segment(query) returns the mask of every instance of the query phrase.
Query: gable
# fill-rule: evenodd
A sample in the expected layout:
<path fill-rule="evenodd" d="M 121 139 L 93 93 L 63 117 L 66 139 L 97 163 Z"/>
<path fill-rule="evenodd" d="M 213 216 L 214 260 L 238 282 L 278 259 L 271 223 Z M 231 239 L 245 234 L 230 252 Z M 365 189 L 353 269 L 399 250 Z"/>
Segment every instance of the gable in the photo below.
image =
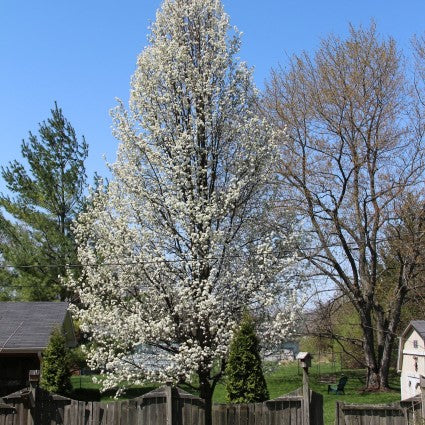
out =
<path fill-rule="evenodd" d="M 64 302 L 0 302 L 0 352 L 29 352 L 42 351 L 48 344 L 52 331 L 57 327 L 63 327 L 65 322 L 68 321 L 67 328 L 72 330 L 72 321 L 69 325 L 68 303 Z M 71 336 L 75 341 L 75 335 Z"/>
<path fill-rule="evenodd" d="M 404 341 L 403 352 L 407 352 L 412 353 L 420 351 L 423 351 L 424 344 L 424 340 L 422 336 L 419 332 L 417 332 L 415 328 L 412 327 L 410 331 L 406 334 Z"/>
<path fill-rule="evenodd" d="M 416 320 L 410 322 L 411 325 L 420 336 L 423 339 L 421 340 L 425 340 L 425 320 Z"/>
<path fill-rule="evenodd" d="M 425 320 L 414 320 L 416 321 L 411 321 L 404 331 L 399 340 L 398 360 L 397 364 L 397 368 L 400 373 L 403 366 L 403 359 L 405 355 L 425 355 Z"/>

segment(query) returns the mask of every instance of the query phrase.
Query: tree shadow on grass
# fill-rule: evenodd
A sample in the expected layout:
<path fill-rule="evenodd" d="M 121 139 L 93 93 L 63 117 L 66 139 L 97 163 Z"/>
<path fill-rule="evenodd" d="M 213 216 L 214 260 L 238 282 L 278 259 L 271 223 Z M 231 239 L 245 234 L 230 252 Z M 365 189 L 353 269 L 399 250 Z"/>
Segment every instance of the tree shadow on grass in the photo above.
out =
<path fill-rule="evenodd" d="M 78 388 L 73 390 L 70 394 L 70 398 L 81 401 L 95 401 L 99 402 L 101 399 L 101 394 L 99 390 L 99 389 Z"/>
<path fill-rule="evenodd" d="M 115 398 L 116 390 L 109 390 L 101 393 L 99 389 L 90 389 L 84 388 L 74 389 L 70 396 L 72 398 L 76 400 L 89 402 L 90 401 L 100 402 L 101 401 L 116 401 L 137 398 L 157 388 L 157 386 L 147 386 L 145 387 L 131 387 L 126 390 L 119 397 Z"/>

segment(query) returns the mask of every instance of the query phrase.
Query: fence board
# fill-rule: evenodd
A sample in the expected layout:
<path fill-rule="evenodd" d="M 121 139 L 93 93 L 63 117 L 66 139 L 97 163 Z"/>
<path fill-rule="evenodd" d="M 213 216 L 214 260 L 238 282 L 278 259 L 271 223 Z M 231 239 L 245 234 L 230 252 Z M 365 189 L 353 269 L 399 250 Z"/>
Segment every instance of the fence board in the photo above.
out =
<path fill-rule="evenodd" d="M 156 400 L 158 400 L 153 398 L 149 400 L 148 415 L 148 419 L 149 425 L 155 425 L 156 423 L 157 415 L 156 404 Z"/>
<path fill-rule="evenodd" d="M 115 403 L 111 402 L 108 402 L 107 407 L 107 425 L 115 425 L 115 418 L 116 416 L 115 405 L 116 407 Z"/>
<path fill-rule="evenodd" d="M 230 405 L 229 407 L 228 405 L 227 416 L 227 425 L 236 425 L 235 418 L 235 407 L 234 405 Z"/>
<path fill-rule="evenodd" d="M 102 403 L 98 402 L 96 403 L 97 411 L 96 413 L 97 419 L 96 425 L 100 425 L 104 424 L 105 418 L 105 412 Z"/>
<path fill-rule="evenodd" d="M 15 406 L 17 412 L 16 413 L 17 418 L 16 419 L 16 424 L 19 425 L 26 425 L 27 423 L 27 411 L 24 407 L 22 403 L 19 403 L 14 405 L 14 408 Z M 0 416 L 1 418 L 1 414 Z"/>
<path fill-rule="evenodd" d="M 227 423 L 227 413 L 226 406 L 222 404 L 217 404 L 212 406 L 212 420 L 214 425 L 226 425 Z"/>
<path fill-rule="evenodd" d="M 267 402 L 267 408 L 268 424 L 271 425 L 277 425 L 277 417 L 278 412 L 277 408 L 280 402 L 274 401 L 270 402 Z"/>
<path fill-rule="evenodd" d="M 201 412 L 200 405 L 196 400 L 192 399 L 191 402 L 191 411 L 192 409 L 191 416 L 191 425 L 195 425 L 198 424 L 201 419 L 200 416 L 203 416 L 204 412 L 203 409 Z"/>
<path fill-rule="evenodd" d="M 146 410 L 147 408 L 147 402 L 146 400 L 142 400 L 139 404 L 138 402 L 138 425 L 149 425 L 146 420 L 147 414 Z"/>
<path fill-rule="evenodd" d="M 247 405 L 248 409 L 248 424 L 246 425 L 255 425 L 255 404 L 253 403 L 251 403 Z"/>
<path fill-rule="evenodd" d="M 85 406 L 85 425 L 94 425 L 92 424 L 93 416 L 93 402 L 87 402 Z"/>

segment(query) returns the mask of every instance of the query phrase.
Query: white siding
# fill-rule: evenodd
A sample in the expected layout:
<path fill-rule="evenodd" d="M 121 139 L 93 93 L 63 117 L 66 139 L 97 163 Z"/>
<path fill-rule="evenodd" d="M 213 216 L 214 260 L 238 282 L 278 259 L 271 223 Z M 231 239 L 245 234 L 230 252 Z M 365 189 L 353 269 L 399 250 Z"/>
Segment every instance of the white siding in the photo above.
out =
<path fill-rule="evenodd" d="M 402 354 L 403 357 L 401 373 L 401 399 L 403 400 L 414 396 L 420 393 L 419 381 L 420 375 L 425 375 L 425 343 L 421 336 L 413 329 L 406 335 L 403 345 Z M 415 365 L 417 365 L 417 371 L 415 366 Z"/>

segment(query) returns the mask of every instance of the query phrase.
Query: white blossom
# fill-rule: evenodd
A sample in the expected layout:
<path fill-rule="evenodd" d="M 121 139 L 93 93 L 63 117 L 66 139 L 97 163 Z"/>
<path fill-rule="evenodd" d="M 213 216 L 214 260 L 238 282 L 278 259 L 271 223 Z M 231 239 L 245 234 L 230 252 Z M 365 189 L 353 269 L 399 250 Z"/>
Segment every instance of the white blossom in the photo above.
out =
<path fill-rule="evenodd" d="M 219 0 L 165 0 L 152 27 L 148 45 L 140 55 L 131 83 L 131 94 L 128 110 L 121 104 L 113 111 L 114 133 L 120 142 L 117 160 L 111 167 L 113 179 L 93 195 L 92 202 L 75 225 L 80 263 L 85 265 L 82 277 L 73 283 L 80 296 L 81 307 L 75 309 L 83 331 L 89 334 L 93 342 L 88 353 L 90 367 L 103 369 L 107 376 L 103 384 L 106 389 L 124 381 L 138 383 L 147 379 L 157 381 L 184 381 L 196 374 L 210 386 L 216 377 L 212 375 L 213 365 L 225 358 L 234 329 L 244 309 L 267 311 L 270 321 L 263 326 L 265 335 L 280 339 L 291 326 L 297 303 L 288 278 L 295 257 L 291 248 L 296 233 L 276 234 L 269 224 L 269 210 L 275 203 L 276 138 L 271 128 L 256 112 L 257 93 L 252 82 L 251 70 L 236 58 L 240 43 L 239 33 L 231 27 Z"/>

